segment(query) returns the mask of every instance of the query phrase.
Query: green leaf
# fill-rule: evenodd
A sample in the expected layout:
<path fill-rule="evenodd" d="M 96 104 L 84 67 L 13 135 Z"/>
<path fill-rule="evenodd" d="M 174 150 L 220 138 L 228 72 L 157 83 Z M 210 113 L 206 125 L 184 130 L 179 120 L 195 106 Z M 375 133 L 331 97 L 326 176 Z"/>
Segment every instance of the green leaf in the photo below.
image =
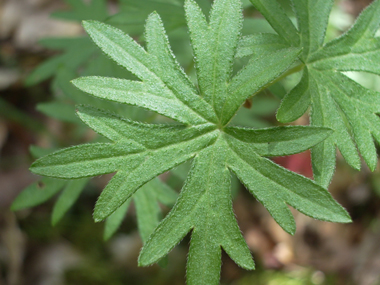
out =
<path fill-rule="evenodd" d="M 291 122 L 297 119 L 305 113 L 311 102 L 310 88 L 309 83 L 309 77 L 308 70 L 305 68 L 303 71 L 303 75 L 300 81 L 295 88 L 291 90 L 288 94 L 285 95 L 277 112 L 276 117 L 280 122 L 285 123 Z"/>
<path fill-rule="evenodd" d="M 107 219 L 105 238 L 109 238 L 119 226 L 126 212 L 131 198 L 135 201 L 142 238 L 146 241 L 139 258 L 139 264 L 144 266 L 159 261 L 185 237 L 191 231 L 191 240 L 187 272 L 188 284 L 219 284 L 222 248 L 241 268 L 254 269 L 254 264 L 250 252 L 239 229 L 232 207 L 231 174 L 235 173 L 248 189 L 268 210 L 279 224 L 289 233 L 295 233 L 295 223 L 287 204 L 312 217 L 333 222 L 350 222 L 348 214 L 332 197 L 328 191 L 311 180 L 284 169 L 262 156 L 286 155 L 301 152 L 334 136 L 328 127 L 285 127 L 265 129 L 237 128 L 228 125 L 240 106 L 256 92 L 265 88 L 289 67 L 301 53 L 301 47 L 280 48 L 275 53 L 267 52 L 250 61 L 232 78 L 232 70 L 241 28 L 241 4 L 239 0 L 215 0 L 208 22 L 197 4 L 192 0 L 186 0 L 185 7 L 196 63 L 198 87 L 192 83 L 177 62 L 172 52 L 161 21 L 155 12 L 148 17 L 146 28 L 147 50 L 136 43 L 133 39 L 114 27 L 93 21 L 85 22 L 84 26 L 96 44 L 116 62 L 136 75 L 142 81 L 100 77 L 87 77 L 75 80 L 74 84 L 81 89 L 99 98 L 140 106 L 172 118 L 182 124 L 147 124 L 124 118 L 92 107 L 78 106 L 78 114 L 81 120 L 98 133 L 109 139 L 111 143 L 86 144 L 61 150 L 37 160 L 31 167 L 32 172 L 55 177 L 78 178 L 116 172 L 99 197 L 94 210 L 95 222 Z M 173 208 L 152 233 L 159 220 L 158 201 L 171 205 L 176 197 L 175 192 L 159 183 L 157 176 L 188 161 L 193 162 L 180 194 Z M 309 85 L 314 87 L 316 75 L 311 72 Z"/>
<path fill-rule="evenodd" d="M 88 108 L 88 113 L 83 112 L 79 115 L 83 118 L 84 122 L 91 126 L 96 125 L 96 131 L 114 141 L 116 143 L 101 143 L 76 146 L 62 150 L 38 160 L 32 164 L 31 170 L 35 173 L 63 178 L 78 178 L 120 171 L 121 174 L 115 175 L 98 200 L 94 215 L 97 220 L 102 220 L 108 216 L 122 204 L 142 185 L 156 176 L 191 158 L 199 150 L 211 143 L 215 138 L 216 134 L 212 130 L 216 128 L 209 124 L 187 128 L 183 126 L 163 125 L 151 125 L 133 122 L 113 116 L 108 116 L 103 112 Z M 163 137 L 163 141 L 154 142 L 159 137 Z M 124 187 L 128 187 L 129 191 Z"/>
<path fill-rule="evenodd" d="M 300 58 L 304 63 L 298 67 L 304 68 L 303 77 L 297 86 L 286 95 L 277 113 L 277 118 L 282 122 L 288 122 L 298 119 L 311 105 L 311 125 L 332 128 L 336 131 L 331 137 L 313 148 L 312 153 L 313 170 L 316 181 L 326 188 L 329 184 L 335 168 L 335 148 L 338 148 L 348 163 L 357 170 L 361 167 L 360 154 L 371 170 L 375 170 L 377 163 L 376 147 L 373 140 L 379 142 L 378 125 L 379 127 L 378 109 L 379 93 L 364 88 L 341 73 L 343 71 L 362 71 L 380 74 L 380 45 L 380 38 L 375 36 L 380 24 L 380 1 L 376 0 L 363 11 L 351 29 L 338 38 L 327 43 L 323 44 L 330 11 L 334 1 L 310 1 L 292 0 L 297 19 L 299 30 L 299 38 L 295 39 L 294 29 L 289 26 L 286 30 L 281 27 L 278 20 L 285 13 L 276 1 L 251 0 L 279 34 L 291 46 L 303 48 L 303 52 Z M 241 54 L 248 53 L 242 49 Z M 283 19 L 285 23 L 291 21 Z"/>
<path fill-rule="evenodd" d="M 250 0 L 255 7 L 267 20 L 271 25 L 276 32 L 290 45 L 298 46 L 300 41 L 298 32 L 291 21 L 287 16 L 285 12 L 280 5 L 277 0 Z"/>
<path fill-rule="evenodd" d="M 290 64 L 292 64 L 300 52 L 300 49 L 292 48 L 284 49 L 274 53 L 268 53 L 264 56 L 251 59 L 249 63 L 236 75 L 232 79 L 228 87 L 227 91 L 229 95 L 224 102 L 221 117 L 222 124 L 227 124 L 236 112 L 247 99 L 259 91 L 265 88 L 265 85 L 271 82 L 288 68 Z"/>
<path fill-rule="evenodd" d="M 118 104 L 100 99 L 92 96 L 80 90 L 70 83 L 71 80 L 78 76 L 77 72 L 73 72 L 73 71 L 66 67 L 61 67 L 56 73 L 55 79 L 53 83 L 57 93 L 65 97 L 69 100 L 72 105 L 73 103 L 80 104 L 88 104 L 94 107 L 105 109 L 117 113 L 121 113 L 125 114 L 127 112 L 132 113 L 131 106 L 122 106 Z M 101 64 L 103 68 L 107 69 L 107 64 L 102 60 L 98 57 L 95 61 L 96 63 Z M 61 104 L 61 101 L 56 100 L 56 103 Z M 77 121 L 77 116 L 75 116 Z M 124 108 L 129 107 L 131 108 Z"/>
<path fill-rule="evenodd" d="M 39 41 L 41 45 L 47 48 L 62 51 L 62 54 L 47 61 L 38 67 L 31 75 L 27 81 L 30 85 L 53 76 L 52 88 L 59 99 L 48 103 L 39 104 L 38 109 L 42 112 L 57 119 L 77 124 L 82 123 L 74 113 L 74 106 L 70 107 L 70 103 L 74 102 L 84 104 L 89 104 L 95 107 L 104 108 L 119 114 L 126 114 L 130 117 L 139 120 L 146 120 L 147 116 L 153 115 L 131 106 L 124 106 L 96 98 L 84 93 L 73 86 L 69 81 L 78 76 L 78 73 L 86 75 L 98 75 L 129 78 L 133 78 L 129 72 L 109 59 L 106 55 L 101 55 L 89 37 L 79 37 L 77 38 L 46 38 Z M 92 19 L 103 20 L 107 17 L 107 9 L 104 0 L 84 1 L 73 1 L 70 0 L 66 2 L 71 8 L 70 12 L 54 13 L 53 17 L 59 17 L 69 20 L 79 21 Z M 65 189 L 58 200 L 53 211 L 53 224 L 57 222 L 63 216 L 64 212 L 79 197 L 80 189 L 76 190 L 79 186 L 81 180 L 74 180 L 65 182 Z M 160 182 L 154 184 L 157 189 L 158 200 L 161 200 L 168 205 L 174 204 L 177 194 L 169 187 Z M 172 7 L 176 6 L 183 13 L 183 9 L 178 4 L 169 6 Z M 184 24 L 184 16 L 181 20 L 177 14 L 174 19 L 180 19 Z M 141 6 L 139 1 L 133 1 L 137 6 Z M 39 158 L 41 152 L 37 150 Z M 154 9 L 149 6 L 150 12 Z M 141 3 L 145 5 L 147 0 Z M 133 10 L 129 14 L 137 12 Z M 48 155 L 49 151 L 43 153 Z M 179 24 L 172 22 L 175 25 Z"/>
<path fill-rule="evenodd" d="M 144 244 L 149 236 L 161 220 L 161 211 L 158 205 L 158 201 L 159 201 L 168 206 L 172 206 L 175 202 L 178 196 L 176 192 L 157 178 L 155 178 L 146 184 L 113 213 L 109 216 L 106 220 L 103 238 L 107 240 L 115 233 L 120 226 L 125 216 L 131 201 L 133 200 L 135 204 L 138 224 L 140 236 Z"/>
<path fill-rule="evenodd" d="M 86 106 L 77 106 L 79 118 L 97 132 L 115 142 L 123 141 L 127 141 L 146 148 L 150 150 L 158 149 L 168 145 L 176 144 L 181 141 L 186 141 L 195 138 L 215 129 L 214 125 L 208 124 L 192 127 L 188 127 L 183 125 L 171 124 L 149 124 L 128 120 L 104 111 Z"/>
<path fill-rule="evenodd" d="M 356 59 L 353 65 L 357 65 L 357 61 L 363 58 L 363 56 L 377 54 L 379 49 L 377 43 L 379 38 L 375 36 L 380 24 L 380 20 L 377 16 L 380 10 L 380 2 L 376 0 L 364 10 L 357 19 L 354 25 L 346 33 L 325 45 L 323 50 L 321 50 L 314 55 L 310 60 L 320 60 L 324 59 L 329 61 L 334 60 L 334 57 L 342 57 L 351 56 Z"/>
<path fill-rule="evenodd" d="M 307 61 L 307 57 L 312 53 L 318 51 L 321 46 L 323 45 L 329 17 L 330 12 L 334 3 L 334 0 L 320 1 L 308 0 L 304 1 L 295 0 L 293 3 L 296 14 L 299 30 L 301 46 L 303 47 L 303 52 L 302 59 Z"/>
<path fill-rule="evenodd" d="M 286 127 L 278 127 L 263 129 L 256 129 L 229 127 L 225 128 L 225 132 L 240 141 L 245 143 L 258 154 L 261 156 L 265 156 L 269 157 L 274 156 L 281 156 L 290 155 L 304 151 L 324 140 L 334 132 L 331 129 L 314 127 L 296 126 L 290 126 Z"/>
<path fill-rule="evenodd" d="M 119 171 L 109 183 L 100 196 L 95 207 L 94 214 L 95 221 L 102 221 L 114 211 L 122 204 L 139 188 L 145 183 L 160 174 L 171 169 L 176 166 L 190 159 L 200 150 L 210 144 L 215 140 L 215 133 L 211 133 L 194 139 L 159 149 L 144 158 L 136 168 L 127 172 L 123 171 Z"/>
<path fill-rule="evenodd" d="M 160 14 L 165 24 L 166 29 L 169 31 L 185 25 L 185 19 L 184 10 L 182 6 L 178 4 L 178 1 L 173 1 L 171 2 L 159 0 L 147 0 L 143 1 L 129 0 L 122 0 L 120 4 L 121 11 L 107 20 L 107 23 L 120 28 L 124 31 L 130 34 L 142 34 L 145 21 L 149 14 L 155 11 Z"/>
<path fill-rule="evenodd" d="M 330 91 L 334 93 L 334 97 L 335 103 L 340 110 L 341 120 L 347 120 L 351 128 L 352 134 L 360 153 L 372 171 L 375 170 L 377 163 L 377 158 L 375 144 L 374 146 L 372 135 L 378 142 L 380 137 L 379 132 L 380 120 L 376 113 L 380 111 L 379 105 L 373 103 L 380 99 L 379 93 L 367 89 L 358 84 L 341 73 L 333 72 L 322 72 L 318 74 L 320 77 L 320 82 L 324 80 Z M 371 102 L 363 102 L 363 100 L 367 96 L 372 98 Z M 340 148 L 343 154 L 343 145 Z"/>
<path fill-rule="evenodd" d="M 227 138 L 228 143 L 234 153 L 231 157 L 229 163 L 231 169 L 248 189 L 268 210 L 280 226 L 286 231 L 291 234 L 295 234 L 295 223 L 287 204 L 306 215 L 320 220 L 346 223 L 351 222 L 349 215 L 331 196 L 328 191 L 312 181 L 279 166 L 267 159 L 262 158 L 255 152 L 255 148 L 241 142 Z"/>
<path fill-rule="evenodd" d="M 49 178 L 43 178 L 42 180 L 34 183 L 30 185 L 21 192 L 12 203 L 11 208 L 12 211 L 16 211 L 36 206 L 48 200 L 52 197 L 62 189 L 66 183 L 66 180 L 61 180 Z"/>
<path fill-rule="evenodd" d="M 161 79 L 165 82 L 169 89 L 171 89 L 177 98 L 193 109 L 203 109 L 201 115 L 205 118 L 210 121 L 216 122 L 216 118 L 207 114 L 211 112 L 210 106 L 207 103 L 200 99 L 197 94 L 197 90 L 178 63 L 175 59 L 175 57 L 170 48 L 169 42 L 164 30 L 160 17 L 155 12 L 148 17 L 146 25 L 146 33 L 147 47 L 149 54 L 156 57 L 156 63 L 153 68 L 156 70 L 156 74 L 160 74 Z"/>
<path fill-rule="evenodd" d="M 63 188 L 64 189 L 55 204 L 52 215 L 52 224 L 55 225 L 73 204 L 83 189 L 88 180 L 86 179 L 70 181 L 47 178 L 42 178 L 42 179 L 30 185 L 21 192 L 14 201 L 11 207 L 12 210 L 16 211 L 22 209 L 36 206 L 45 202 L 51 198 Z M 46 149 L 35 146 L 30 146 L 30 153 L 36 158 L 46 155 L 53 151 L 50 149 Z"/>
<path fill-rule="evenodd" d="M 104 231 L 103 238 L 105 241 L 111 238 L 115 233 L 120 226 L 125 217 L 126 214 L 132 199 L 131 197 L 106 219 Z"/>
<path fill-rule="evenodd" d="M 81 179 L 79 180 L 72 180 L 67 183 L 63 191 L 60 195 L 54 206 L 52 214 L 52 225 L 56 225 L 60 221 L 64 215 L 72 206 L 76 201 L 83 190 L 89 179 Z"/>
<path fill-rule="evenodd" d="M 98 143 L 86 144 L 72 147 L 61 150 L 43 157 L 34 162 L 31 167 L 31 171 L 36 174 L 66 179 L 81 178 L 109 173 L 115 172 L 121 168 L 126 164 L 128 164 L 129 169 L 132 169 L 141 163 L 144 159 L 142 152 L 145 149 L 135 143 L 125 142 L 116 144 L 106 143 Z"/>
<path fill-rule="evenodd" d="M 141 82 L 120 79 L 100 77 L 83 77 L 73 81 L 74 85 L 82 90 L 91 94 L 99 98 L 110 100 L 116 102 L 142 107 L 187 124 L 192 121 L 199 123 L 205 122 L 194 112 L 189 113 L 187 106 L 169 95 L 162 93 L 154 93 L 155 90 L 148 85 Z"/>
<path fill-rule="evenodd" d="M 75 107 L 71 104 L 63 103 L 65 102 L 51 101 L 53 102 L 42 103 L 38 104 L 36 109 L 46 115 L 55 118 L 64 122 L 75 123 L 81 123 L 81 122 L 75 114 Z"/>
<path fill-rule="evenodd" d="M 96 50 L 96 48 L 92 42 L 86 37 L 82 37 L 68 40 L 63 47 L 61 39 L 57 39 L 57 47 L 61 45 L 64 50 L 64 53 L 47 60 L 42 63 L 29 75 L 25 81 L 26 85 L 34 85 L 55 75 L 58 70 L 62 67 L 66 67 L 72 70 L 76 71 L 77 69 L 91 58 Z"/>
<path fill-rule="evenodd" d="M 250 253 L 240 232 L 232 210 L 230 186 L 230 174 L 226 166 L 225 156 L 221 155 L 227 151 L 225 142 L 219 139 L 213 146 L 205 149 L 199 153 L 193 161 L 193 165 L 177 202 L 173 209 L 161 223 L 143 248 L 139 258 L 139 264 L 145 266 L 155 262 L 167 254 L 189 231 L 193 228 L 188 262 L 187 279 L 189 284 L 218 284 L 220 268 L 221 246 L 242 268 L 253 269 L 254 265 Z M 205 171 L 209 175 L 204 175 Z"/>
<path fill-rule="evenodd" d="M 208 25 L 200 9 L 193 0 L 185 1 L 185 7 L 187 14 L 189 24 L 190 34 L 196 59 L 196 65 L 198 76 L 198 81 L 201 94 L 213 107 L 219 117 L 221 116 L 221 108 L 227 97 L 227 83 L 231 75 L 233 60 L 237 45 L 242 24 L 241 5 L 240 1 L 216 1 L 210 15 L 210 24 Z"/>
<path fill-rule="evenodd" d="M 268 52 L 275 52 L 279 50 L 288 48 L 289 46 L 282 38 L 275 34 L 267 33 L 259 33 L 243 37 L 239 42 L 237 50 L 236 57 L 253 56 L 257 57 Z"/>
<path fill-rule="evenodd" d="M 131 88 L 134 92 L 146 94 L 149 98 L 150 94 L 154 96 L 150 100 L 162 101 L 158 106 L 162 105 L 161 109 L 156 107 L 153 111 L 160 112 L 169 117 L 173 117 L 184 123 L 199 124 L 207 122 L 203 116 L 205 112 L 208 119 L 215 118 L 211 108 L 204 100 L 195 93 L 188 94 L 182 94 L 182 91 L 172 86 L 173 83 L 170 77 L 166 76 L 164 71 L 159 69 L 156 71 L 157 67 L 160 66 L 156 55 L 148 53 L 130 37 L 126 35 L 120 30 L 114 28 L 108 25 L 93 21 L 84 22 L 84 27 L 97 45 L 101 47 L 104 52 L 143 81 L 143 83 L 108 79 L 104 79 L 104 84 L 110 83 L 112 88 L 109 88 L 111 99 L 117 101 L 118 96 L 126 96 L 126 100 L 130 100 L 127 94 L 120 93 L 120 88 Z M 91 78 L 73 82 L 77 87 L 96 96 L 95 90 L 91 90 Z M 182 108 L 175 114 L 167 114 L 169 111 L 167 106 L 175 103 L 177 108 Z M 138 105 L 145 108 L 150 108 L 149 103 L 144 102 L 136 102 L 124 101 L 123 103 Z M 183 109 L 188 109 L 185 113 L 189 118 L 180 118 Z M 187 89 L 187 79 L 183 79 L 186 83 L 183 87 Z M 184 74 L 178 74 L 179 78 L 183 78 Z M 96 79 L 99 83 L 103 81 Z M 173 68 L 173 64 L 172 66 L 167 68 Z M 211 120 L 215 123 L 215 119 Z M 154 20 L 152 15 L 151 19 Z"/>
<path fill-rule="evenodd" d="M 134 194 L 133 199 L 136 208 L 137 220 L 138 227 L 141 238 L 144 244 L 146 242 L 149 236 L 154 230 L 159 223 L 162 218 L 161 215 L 161 210 L 155 198 L 154 200 L 155 195 L 154 191 L 154 187 L 151 186 L 151 183 L 148 183 L 143 186 Z"/>

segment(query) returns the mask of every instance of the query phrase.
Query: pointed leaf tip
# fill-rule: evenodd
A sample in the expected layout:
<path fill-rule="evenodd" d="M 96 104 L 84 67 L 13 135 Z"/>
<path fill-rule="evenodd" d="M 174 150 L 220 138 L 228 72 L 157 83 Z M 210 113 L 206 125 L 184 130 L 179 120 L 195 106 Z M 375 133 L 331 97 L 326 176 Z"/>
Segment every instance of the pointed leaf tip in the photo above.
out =
<path fill-rule="evenodd" d="M 98 217 L 97 213 L 94 212 L 93 215 L 93 219 L 95 223 L 98 223 L 103 221 L 107 218 L 99 217 Z"/>
<path fill-rule="evenodd" d="M 82 26 L 86 29 L 88 27 L 92 24 L 97 22 L 99 21 L 93 20 L 83 20 L 82 22 Z"/>

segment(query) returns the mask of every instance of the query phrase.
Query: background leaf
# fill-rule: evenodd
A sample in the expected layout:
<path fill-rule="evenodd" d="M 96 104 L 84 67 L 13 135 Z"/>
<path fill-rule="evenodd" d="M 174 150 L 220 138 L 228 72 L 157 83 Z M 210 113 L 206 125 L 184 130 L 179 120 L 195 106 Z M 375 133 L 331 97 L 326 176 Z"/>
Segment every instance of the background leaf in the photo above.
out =
<path fill-rule="evenodd" d="M 73 180 L 69 181 L 63 190 L 55 204 L 53 209 L 52 216 L 52 225 L 56 225 L 60 221 L 64 215 L 73 205 L 79 197 L 79 196 L 84 189 L 85 185 L 88 183 L 88 179 L 82 179 L 78 180 Z"/>

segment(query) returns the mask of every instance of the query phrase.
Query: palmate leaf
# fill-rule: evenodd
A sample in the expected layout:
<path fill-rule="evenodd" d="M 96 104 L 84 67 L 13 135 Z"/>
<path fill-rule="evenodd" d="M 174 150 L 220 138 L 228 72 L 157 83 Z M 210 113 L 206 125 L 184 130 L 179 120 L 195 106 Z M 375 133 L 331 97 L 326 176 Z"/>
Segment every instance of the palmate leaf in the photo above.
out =
<path fill-rule="evenodd" d="M 254 269 L 254 263 L 234 217 L 231 198 L 231 173 L 233 172 L 248 189 L 268 210 L 283 229 L 291 234 L 295 233 L 295 223 L 287 204 L 307 215 L 322 220 L 338 222 L 350 222 L 348 214 L 323 187 L 306 178 L 286 170 L 263 157 L 292 154 L 304 151 L 327 138 L 333 132 L 328 128 L 304 127 L 281 127 L 264 129 L 236 128 L 228 125 L 240 106 L 250 97 L 262 89 L 288 68 L 302 51 L 298 48 L 288 48 L 275 53 L 268 53 L 253 59 L 236 75 L 232 77 L 232 62 L 236 52 L 242 20 L 240 0 L 215 0 L 208 22 L 194 0 L 187 0 L 184 5 L 196 62 L 198 89 L 189 79 L 177 62 L 172 52 L 160 18 L 157 13 L 152 13 L 148 18 L 146 25 L 147 50 L 116 28 L 94 21 L 84 22 L 85 29 L 97 45 L 114 60 L 136 75 L 141 81 L 99 77 L 85 77 L 73 81 L 74 85 L 96 97 L 145 108 L 176 120 L 179 124 L 147 124 L 129 120 L 89 106 L 78 106 L 78 114 L 82 121 L 97 132 L 109 139 L 110 143 L 85 144 L 68 148 L 46 156 L 33 163 L 31 169 L 34 173 L 59 178 L 79 178 L 116 172 L 100 196 L 95 206 L 94 217 L 95 221 L 109 220 L 111 230 L 125 212 L 132 196 L 137 194 L 135 202 L 141 211 L 151 207 L 154 214 L 157 206 L 147 202 L 151 197 L 144 185 L 159 175 L 187 161 L 192 161 L 192 166 L 180 195 L 171 211 L 150 236 L 140 253 L 139 264 L 144 266 L 160 261 L 188 232 L 192 232 L 187 274 L 188 284 L 218 284 L 222 249 L 240 266 L 247 269 Z"/>
<path fill-rule="evenodd" d="M 292 0 L 298 23 L 298 31 L 285 14 L 277 0 L 250 0 L 253 4 L 265 17 L 279 35 L 266 34 L 250 36 L 242 40 L 239 47 L 239 55 L 243 56 L 256 53 L 256 46 L 261 47 L 268 45 L 274 50 L 282 50 L 285 46 L 302 47 L 303 51 L 299 58 L 303 67 L 303 76 L 298 85 L 286 95 L 277 112 L 277 119 L 282 122 L 289 122 L 299 118 L 311 105 L 311 125 L 328 127 L 335 130 L 334 134 L 316 146 L 312 150 L 312 160 L 314 177 L 322 186 L 327 187 L 334 172 L 336 159 L 336 148 L 338 148 L 348 163 L 357 170 L 361 167 L 359 153 L 371 170 L 375 170 L 377 163 L 377 156 L 374 141 L 380 142 L 379 130 L 380 124 L 379 113 L 380 93 L 365 88 L 347 77 L 341 72 L 348 71 L 363 71 L 380 75 L 380 38 L 375 36 L 380 24 L 380 1 L 376 0 L 362 12 L 351 29 L 338 38 L 324 45 L 325 33 L 330 12 L 334 1 L 306 1 Z"/>

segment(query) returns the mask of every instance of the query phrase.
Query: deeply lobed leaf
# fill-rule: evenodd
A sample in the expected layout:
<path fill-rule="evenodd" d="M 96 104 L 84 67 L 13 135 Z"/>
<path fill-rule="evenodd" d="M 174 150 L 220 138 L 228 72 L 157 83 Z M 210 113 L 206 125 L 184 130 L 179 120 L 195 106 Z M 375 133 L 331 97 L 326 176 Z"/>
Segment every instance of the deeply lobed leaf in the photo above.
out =
<path fill-rule="evenodd" d="M 303 77 L 296 87 L 285 96 L 277 113 L 277 118 L 282 122 L 289 122 L 299 118 L 311 105 L 311 125 L 334 128 L 335 132 L 331 137 L 313 148 L 312 153 L 313 169 L 315 180 L 325 187 L 329 185 L 335 166 L 336 146 L 350 165 L 359 170 L 361 165 L 359 154 L 361 154 L 370 169 L 374 170 L 377 164 L 377 156 L 373 138 L 378 142 L 379 137 L 377 133 L 378 117 L 377 105 L 368 104 L 369 93 L 373 103 L 379 100 L 380 93 L 367 90 L 343 75 L 341 71 L 362 71 L 380 74 L 380 41 L 375 35 L 380 25 L 380 1 L 376 0 L 363 11 L 351 29 L 338 38 L 323 45 L 329 14 L 334 1 L 310 1 L 292 0 L 298 23 L 298 38 L 295 37 L 295 27 L 288 20 L 284 20 L 285 14 L 277 1 L 250 0 L 266 18 L 283 39 L 291 46 L 303 48 L 303 52 L 299 59 L 304 63 L 299 67 L 303 68 Z M 252 54 L 246 38 L 241 45 L 241 55 Z M 279 21 L 280 15 L 285 23 L 283 27 Z M 363 94 L 363 97 L 353 94 Z M 263 41 L 257 44 L 264 45 Z"/>
<path fill-rule="evenodd" d="M 95 221 L 107 220 L 105 238 L 109 237 L 120 224 L 129 204 L 133 198 L 139 213 L 138 224 L 146 241 L 139 258 L 139 265 L 148 265 L 161 259 L 191 230 L 191 240 L 187 274 L 188 284 L 219 284 L 222 248 L 240 266 L 246 269 L 254 269 L 252 257 L 237 224 L 232 208 L 231 193 L 231 171 L 235 174 L 248 189 L 267 209 L 284 230 L 293 234 L 296 228 L 288 204 L 305 214 L 322 220 L 338 222 L 350 222 L 348 214 L 325 189 L 308 179 L 284 169 L 262 156 L 286 155 L 301 152 L 325 140 L 333 132 L 327 127 L 284 127 L 261 129 L 238 128 L 227 126 L 244 101 L 276 79 L 294 62 L 302 51 L 298 46 L 283 48 L 286 37 L 279 41 L 275 53 L 262 51 L 232 78 L 232 61 L 235 56 L 241 28 L 241 4 L 239 0 L 215 0 L 208 22 L 195 1 L 186 0 L 185 7 L 196 64 L 199 91 L 188 78 L 175 59 L 159 16 L 155 12 L 148 17 L 146 28 L 147 50 L 120 30 L 102 23 L 91 21 L 84 22 L 85 29 L 97 45 L 116 62 L 136 75 L 141 81 L 99 77 L 86 77 L 72 81 L 78 88 L 99 98 L 142 107 L 160 113 L 181 123 L 168 125 L 142 123 L 125 119 L 111 113 L 85 106 L 78 106 L 78 114 L 81 120 L 97 132 L 111 140 L 111 143 L 86 144 L 65 149 L 39 159 L 32 166 L 32 171 L 39 174 L 63 178 L 78 178 L 116 172 L 100 196 L 95 207 L 94 216 Z M 172 210 L 148 238 L 149 233 L 158 222 L 158 209 L 156 199 L 167 202 L 175 199 L 172 192 L 166 190 L 151 192 L 156 176 L 192 159 L 192 166 L 182 190 Z"/>

